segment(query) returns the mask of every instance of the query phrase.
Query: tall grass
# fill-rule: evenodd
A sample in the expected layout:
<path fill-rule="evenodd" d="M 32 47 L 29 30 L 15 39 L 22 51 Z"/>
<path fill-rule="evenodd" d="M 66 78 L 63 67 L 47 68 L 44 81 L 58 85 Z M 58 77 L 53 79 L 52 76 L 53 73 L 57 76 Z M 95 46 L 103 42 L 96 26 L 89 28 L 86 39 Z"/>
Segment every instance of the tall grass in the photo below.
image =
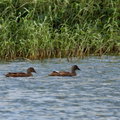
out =
<path fill-rule="evenodd" d="M 103 55 L 101 54 L 115 53 L 120 54 L 120 9 L 119 4 L 120 6 L 120 0 L 99 0 L 101 1 L 95 0 L 15 0 L 1 0 L 0 5 L 0 59 L 13 59 L 19 57 L 23 57 L 33 59 L 39 59 L 53 57 L 68 57 L 88 55 L 92 54 Z"/>

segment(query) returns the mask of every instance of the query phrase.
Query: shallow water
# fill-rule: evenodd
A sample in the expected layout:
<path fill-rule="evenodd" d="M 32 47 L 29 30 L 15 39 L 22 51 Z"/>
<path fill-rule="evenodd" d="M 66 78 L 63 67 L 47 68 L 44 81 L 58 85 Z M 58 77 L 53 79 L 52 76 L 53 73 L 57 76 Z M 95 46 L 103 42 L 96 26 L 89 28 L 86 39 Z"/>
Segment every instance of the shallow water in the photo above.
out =
<path fill-rule="evenodd" d="M 78 60 L 74 60 L 68 63 L 66 59 L 52 59 L 46 60 L 42 62 L 38 61 L 17 61 L 0 63 L 0 120 L 120 120 L 120 56 L 105 56 L 101 57 L 89 57 L 84 59 Z M 52 77 L 47 75 L 54 70 L 69 70 L 72 65 L 76 64 L 80 67 L 81 71 L 77 71 L 77 76 L 73 77 Z M 20 71 L 25 71 L 30 66 L 34 67 L 36 70 L 38 72 L 31 77 L 25 78 L 8 78 L 3 75 L 9 71 L 13 72 Z"/>

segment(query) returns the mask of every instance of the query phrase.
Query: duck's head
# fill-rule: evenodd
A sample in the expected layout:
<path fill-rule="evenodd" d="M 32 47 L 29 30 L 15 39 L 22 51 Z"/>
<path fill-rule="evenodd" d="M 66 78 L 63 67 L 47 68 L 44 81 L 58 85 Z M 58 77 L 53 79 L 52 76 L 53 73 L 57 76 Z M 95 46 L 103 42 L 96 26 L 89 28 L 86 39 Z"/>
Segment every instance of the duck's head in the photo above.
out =
<path fill-rule="evenodd" d="M 27 73 L 35 72 L 36 73 L 35 69 L 32 67 L 30 67 L 27 69 Z"/>
<path fill-rule="evenodd" d="M 80 69 L 77 65 L 73 65 L 72 68 L 72 70 L 80 70 Z"/>

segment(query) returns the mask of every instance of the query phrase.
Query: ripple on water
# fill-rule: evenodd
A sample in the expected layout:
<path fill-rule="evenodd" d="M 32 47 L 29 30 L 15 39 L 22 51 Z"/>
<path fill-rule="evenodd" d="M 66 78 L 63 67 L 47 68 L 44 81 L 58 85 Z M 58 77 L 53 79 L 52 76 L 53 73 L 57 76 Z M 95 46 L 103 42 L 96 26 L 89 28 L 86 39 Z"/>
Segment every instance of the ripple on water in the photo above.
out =
<path fill-rule="evenodd" d="M 1 63 L 0 72 L 0 120 L 81 120 L 119 120 L 120 116 L 119 112 L 120 110 L 120 61 L 119 56 L 103 56 L 102 58 L 98 57 L 90 57 L 80 60 L 73 61 L 68 63 L 65 59 L 53 59 L 45 60 L 44 62 L 36 61 L 29 62 L 23 61 L 22 62 L 18 61 L 13 62 Z M 54 70 L 69 70 L 72 64 L 76 64 L 81 67 L 81 71 L 77 71 L 78 76 L 72 77 L 52 77 L 47 75 Z M 31 77 L 27 78 L 7 78 L 3 75 L 10 71 L 24 71 L 31 66 L 35 67 L 37 74 L 35 74 Z"/>

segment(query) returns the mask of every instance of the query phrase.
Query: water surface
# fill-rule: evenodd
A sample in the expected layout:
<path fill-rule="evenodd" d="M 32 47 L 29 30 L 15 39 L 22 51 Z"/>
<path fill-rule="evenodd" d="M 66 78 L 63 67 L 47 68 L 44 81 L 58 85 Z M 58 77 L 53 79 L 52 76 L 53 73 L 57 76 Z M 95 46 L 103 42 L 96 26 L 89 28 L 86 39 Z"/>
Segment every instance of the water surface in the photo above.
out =
<path fill-rule="evenodd" d="M 37 61 L 16 61 L 0 63 L 0 120 L 120 120 L 120 56 L 104 56 L 102 57 L 89 57 L 82 59 L 69 62 L 65 59 L 54 59 L 44 60 L 43 62 Z M 54 70 L 64 70 L 69 71 L 71 66 L 76 64 L 80 67 L 81 71 L 77 71 L 77 76 L 73 77 L 56 77 L 48 76 L 49 73 Z M 24 78 L 8 78 L 3 75 L 9 72 L 23 71 L 25 72 L 27 68 L 31 66 L 35 68 L 38 74 L 33 74 L 33 77 Z"/>

